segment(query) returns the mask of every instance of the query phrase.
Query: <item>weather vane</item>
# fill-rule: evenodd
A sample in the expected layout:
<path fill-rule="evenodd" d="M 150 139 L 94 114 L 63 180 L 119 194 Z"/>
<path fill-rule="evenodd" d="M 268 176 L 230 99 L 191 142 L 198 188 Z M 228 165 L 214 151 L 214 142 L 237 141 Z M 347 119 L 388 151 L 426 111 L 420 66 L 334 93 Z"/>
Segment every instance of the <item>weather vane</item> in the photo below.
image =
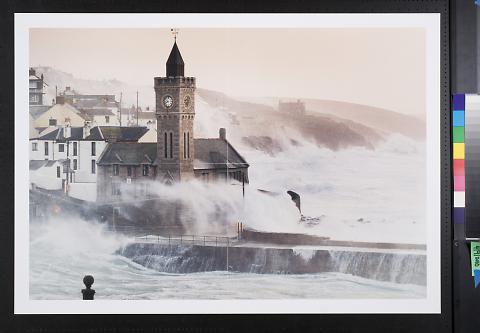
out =
<path fill-rule="evenodd" d="M 178 28 L 173 28 L 172 27 L 171 32 L 174 37 L 175 43 L 176 41 L 176 40 L 179 30 Z"/>

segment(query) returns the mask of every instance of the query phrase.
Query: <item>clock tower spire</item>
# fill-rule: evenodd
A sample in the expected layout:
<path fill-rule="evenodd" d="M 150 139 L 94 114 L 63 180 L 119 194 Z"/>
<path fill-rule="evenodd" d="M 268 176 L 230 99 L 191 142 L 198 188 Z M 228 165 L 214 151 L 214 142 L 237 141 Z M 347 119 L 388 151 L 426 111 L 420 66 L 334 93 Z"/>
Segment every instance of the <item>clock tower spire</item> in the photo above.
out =
<path fill-rule="evenodd" d="M 186 180 L 194 177 L 193 165 L 194 155 L 194 144 L 193 127 L 195 114 L 194 95 L 196 87 L 195 77 L 184 77 L 184 62 L 176 41 L 176 33 L 174 33 L 175 40 L 166 64 L 166 77 L 154 77 L 154 86 L 156 97 L 157 141 L 157 179 L 167 182 Z"/>

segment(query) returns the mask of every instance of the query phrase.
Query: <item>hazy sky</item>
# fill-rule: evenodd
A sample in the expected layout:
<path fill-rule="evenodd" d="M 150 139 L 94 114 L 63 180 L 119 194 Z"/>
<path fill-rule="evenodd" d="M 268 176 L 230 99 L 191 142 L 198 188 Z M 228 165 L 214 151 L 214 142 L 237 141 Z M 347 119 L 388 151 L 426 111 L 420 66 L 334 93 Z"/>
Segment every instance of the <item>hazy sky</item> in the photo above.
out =
<path fill-rule="evenodd" d="M 420 28 L 317 28 L 313 29 L 179 29 L 178 44 L 185 63 L 185 75 L 197 77 L 197 87 L 217 90 L 233 96 L 318 98 L 352 102 L 381 107 L 404 113 L 419 115 L 425 113 L 425 31 Z M 173 43 L 173 39 L 169 29 L 31 29 L 30 34 L 30 66 L 49 66 L 71 73 L 78 78 L 93 79 L 117 79 L 135 85 L 153 85 L 153 76 L 165 76 L 165 63 Z"/>

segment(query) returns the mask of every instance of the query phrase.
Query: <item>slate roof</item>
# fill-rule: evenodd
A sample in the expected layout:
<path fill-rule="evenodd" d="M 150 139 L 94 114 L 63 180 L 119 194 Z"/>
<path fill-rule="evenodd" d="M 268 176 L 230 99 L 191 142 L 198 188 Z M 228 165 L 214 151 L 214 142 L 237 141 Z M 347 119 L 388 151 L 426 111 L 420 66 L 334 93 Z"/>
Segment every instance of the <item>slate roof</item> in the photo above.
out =
<path fill-rule="evenodd" d="M 29 105 L 29 111 L 33 118 L 36 119 L 44 113 L 50 108 L 51 108 L 51 105 Z"/>
<path fill-rule="evenodd" d="M 155 112 L 139 112 L 138 115 L 138 119 L 156 119 L 156 115 Z M 136 113 L 133 113 L 133 117 L 136 118 Z"/>
<path fill-rule="evenodd" d="M 241 156 L 227 140 L 216 138 L 209 138 L 207 139 L 194 139 L 194 159 L 195 157 L 194 165 L 195 169 L 225 169 L 227 166 L 227 155 L 228 157 L 228 168 L 247 167 L 249 166 L 245 159 Z"/>
<path fill-rule="evenodd" d="M 91 117 L 96 116 L 114 116 L 114 113 L 109 109 L 81 109 L 81 112 Z"/>
<path fill-rule="evenodd" d="M 226 140 L 220 139 L 194 139 L 194 148 L 195 156 L 194 163 L 194 168 L 199 170 L 212 169 L 223 169 L 227 168 L 227 149 L 228 151 L 228 167 L 233 168 L 248 167 L 249 165 L 241 155 Z M 159 161 L 156 161 L 157 153 L 157 143 L 140 143 L 132 142 L 128 143 L 120 142 L 109 144 L 100 157 L 98 161 L 99 165 L 121 164 L 128 165 L 150 164 L 157 165 Z"/>
<path fill-rule="evenodd" d="M 156 143 L 119 142 L 118 142 L 108 144 L 106 148 L 100 157 L 97 164 L 100 165 L 122 164 L 129 165 L 152 164 L 156 160 L 157 151 L 157 147 Z"/>
<path fill-rule="evenodd" d="M 57 161 L 59 163 L 63 163 L 67 160 L 64 159 L 60 159 L 62 160 L 30 160 L 29 163 L 29 169 L 35 171 L 33 170 L 37 170 L 43 167 L 51 167 L 55 165 L 56 165 Z"/>
<path fill-rule="evenodd" d="M 29 163 L 29 170 L 37 170 L 44 166 L 48 161 L 46 160 L 30 160 Z"/>
<path fill-rule="evenodd" d="M 90 109 L 96 107 L 118 107 L 117 102 L 111 100 L 103 101 L 100 97 L 96 99 L 95 98 L 89 99 L 76 99 L 74 103 L 73 102 L 74 106 L 80 109 Z"/>
<path fill-rule="evenodd" d="M 90 135 L 85 138 L 85 140 L 100 141 L 107 140 L 105 141 L 112 142 L 120 141 L 125 142 L 135 142 L 139 140 L 144 134 L 148 132 L 148 127 L 130 127 L 108 126 L 98 126 L 90 129 Z"/>
<path fill-rule="evenodd" d="M 34 138 L 34 140 L 54 140 L 58 142 L 65 142 L 66 140 L 65 136 L 64 135 L 64 128 L 62 127 L 54 130 L 44 135 L 37 138 Z M 71 135 L 68 140 L 73 140 L 77 141 L 79 140 L 83 140 L 83 128 L 81 127 L 71 127 Z"/>

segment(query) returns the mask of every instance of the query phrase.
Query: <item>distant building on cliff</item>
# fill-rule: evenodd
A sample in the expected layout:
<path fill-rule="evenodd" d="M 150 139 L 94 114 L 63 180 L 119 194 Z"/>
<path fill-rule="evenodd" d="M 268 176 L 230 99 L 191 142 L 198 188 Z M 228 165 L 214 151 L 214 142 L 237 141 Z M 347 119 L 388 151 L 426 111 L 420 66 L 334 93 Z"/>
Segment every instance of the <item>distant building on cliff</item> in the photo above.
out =
<path fill-rule="evenodd" d="M 219 179 L 230 179 L 248 183 L 248 163 L 227 140 L 225 129 L 219 129 L 219 138 L 212 138 L 202 139 L 194 137 L 195 99 L 196 82 L 194 77 L 184 77 L 184 63 L 176 42 L 175 42 L 166 63 L 166 77 L 154 77 L 154 86 L 156 97 L 156 113 L 157 138 L 156 143 L 113 143 L 108 145 L 98 161 L 97 198 L 106 202 L 118 200 L 122 185 L 129 186 L 132 193 L 137 193 L 141 196 L 148 196 L 148 182 L 154 180 L 166 183 L 170 183 L 198 178 L 207 181 L 213 181 Z"/>
<path fill-rule="evenodd" d="M 299 99 L 294 102 L 285 102 L 279 101 L 278 108 L 280 112 L 296 113 L 297 114 L 301 115 L 305 114 L 306 109 L 305 107 L 305 103 Z"/>

